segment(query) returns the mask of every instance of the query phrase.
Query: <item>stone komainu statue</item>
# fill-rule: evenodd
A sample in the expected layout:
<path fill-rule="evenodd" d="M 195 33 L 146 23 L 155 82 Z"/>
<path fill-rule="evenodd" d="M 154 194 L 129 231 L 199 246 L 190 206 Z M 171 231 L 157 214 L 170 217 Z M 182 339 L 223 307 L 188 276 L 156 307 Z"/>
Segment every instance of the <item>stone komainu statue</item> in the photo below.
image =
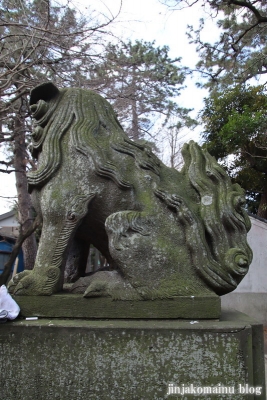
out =
<path fill-rule="evenodd" d="M 233 185 L 225 172 L 210 155 L 193 142 L 183 146 L 184 167 L 181 172 L 164 165 L 145 143 L 131 141 L 124 132 L 110 104 L 100 96 L 90 91 L 75 88 L 59 89 L 51 83 L 45 83 L 32 90 L 30 101 L 32 113 L 35 120 L 32 138 L 32 153 L 38 160 L 38 168 L 28 173 L 28 183 L 36 211 L 43 217 L 43 227 L 34 270 L 21 272 L 10 282 L 9 289 L 12 293 L 24 295 L 50 295 L 62 289 L 64 269 L 71 244 L 79 246 L 80 263 L 84 268 L 89 242 L 101 251 L 112 267 L 114 271 L 98 272 L 92 277 L 84 296 L 110 296 L 114 299 L 163 299 L 187 295 L 224 294 L 235 289 L 248 270 L 253 255 L 245 238 L 250 227 L 250 221 L 244 210 L 244 192 L 237 184 Z"/>

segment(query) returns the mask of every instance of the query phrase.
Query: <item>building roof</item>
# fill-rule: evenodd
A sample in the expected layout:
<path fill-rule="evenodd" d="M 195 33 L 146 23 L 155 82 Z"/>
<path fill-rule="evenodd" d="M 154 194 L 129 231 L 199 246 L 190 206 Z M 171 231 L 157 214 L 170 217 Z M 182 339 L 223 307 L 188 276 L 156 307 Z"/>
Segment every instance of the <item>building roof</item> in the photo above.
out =
<path fill-rule="evenodd" d="M 17 211 L 11 210 L 13 211 L 10 211 L 6 213 L 0 215 L 0 221 L 4 220 L 10 217 L 15 216 L 16 212 Z"/>
<path fill-rule="evenodd" d="M 6 213 L 0 215 L 0 236 L 6 238 L 12 239 L 13 240 L 17 238 L 19 234 L 19 226 L 5 226 L 5 220 L 7 220 L 9 218 L 15 218 L 16 214 L 16 211 L 13 210 Z"/>

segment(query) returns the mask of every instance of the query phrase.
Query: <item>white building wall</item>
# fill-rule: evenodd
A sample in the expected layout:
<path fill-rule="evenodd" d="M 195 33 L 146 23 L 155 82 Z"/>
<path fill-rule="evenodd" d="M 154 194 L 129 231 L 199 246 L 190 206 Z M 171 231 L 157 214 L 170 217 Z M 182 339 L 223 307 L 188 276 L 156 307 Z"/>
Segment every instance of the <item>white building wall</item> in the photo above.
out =
<path fill-rule="evenodd" d="M 248 234 L 248 242 L 253 251 L 253 260 L 248 273 L 239 285 L 235 291 L 221 297 L 221 303 L 223 308 L 228 309 L 235 309 L 248 315 L 264 325 L 267 326 L 267 223 L 264 222 L 252 217 L 250 217 L 253 226 Z"/>
<path fill-rule="evenodd" d="M 252 217 L 250 217 L 252 224 L 251 229 L 248 234 L 248 242 L 253 251 L 253 259 L 249 269 L 248 273 L 233 293 L 247 292 L 260 293 L 267 293 L 267 223 L 264 222 Z"/>

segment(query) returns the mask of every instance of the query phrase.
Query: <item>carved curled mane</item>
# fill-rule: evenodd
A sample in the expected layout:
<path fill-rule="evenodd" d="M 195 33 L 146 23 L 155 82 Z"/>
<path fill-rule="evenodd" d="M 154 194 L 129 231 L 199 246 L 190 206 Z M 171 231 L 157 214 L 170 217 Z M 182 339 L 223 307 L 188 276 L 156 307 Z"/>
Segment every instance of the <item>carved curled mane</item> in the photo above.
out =
<path fill-rule="evenodd" d="M 146 144 L 136 143 L 130 140 L 124 132 L 110 104 L 104 99 L 94 92 L 76 88 L 60 90 L 57 95 L 46 103 L 46 112 L 40 118 L 36 118 L 32 142 L 34 153 L 39 155 L 38 170 L 28 172 L 28 182 L 30 191 L 36 186 L 41 187 L 47 183 L 60 166 L 62 158 L 62 149 L 60 144 L 66 131 L 70 131 L 70 136 L 73 146 L 80 152 L 91 157 L 95 164 L 95 169 L 97 174 L 113 180 L 120 188 L 128 188 L 132 186 L 112 162 L 112 151 L 120 152 L 133 157 L 140 168 L 152 170 L 158 176 L 161 163 Z"/>

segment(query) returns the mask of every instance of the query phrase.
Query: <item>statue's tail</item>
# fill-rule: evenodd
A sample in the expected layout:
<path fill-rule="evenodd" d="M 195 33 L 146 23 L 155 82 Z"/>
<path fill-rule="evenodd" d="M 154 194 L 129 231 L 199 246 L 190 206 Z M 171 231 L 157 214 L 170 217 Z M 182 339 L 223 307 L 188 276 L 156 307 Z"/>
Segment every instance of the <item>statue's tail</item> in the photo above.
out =
<path fill-rule="evenodd" d="M 225 171 L 207 151 L 201 149 L 195 142 L 191 141 L 189 144 L 185 144 L 182 151 L 185 162 L 183 173 L 197 192 L 199 196 L 199 208 L 198 215 L 194 215 L 191 211 L 187 210 L 195 222 L 184 225 L 187 237 L 187 242 L 191 252 L 194 265 L 198 273 L 203 279 L 216 293 L 221 295 L 233 291 L 246 274 L 252 259 L 252 252 L 246 241 L 247 233 L 251 226 L 250 220 L 243 208 L 245 202 L 244 193 L 240 186 L 232 183 Z"/>

